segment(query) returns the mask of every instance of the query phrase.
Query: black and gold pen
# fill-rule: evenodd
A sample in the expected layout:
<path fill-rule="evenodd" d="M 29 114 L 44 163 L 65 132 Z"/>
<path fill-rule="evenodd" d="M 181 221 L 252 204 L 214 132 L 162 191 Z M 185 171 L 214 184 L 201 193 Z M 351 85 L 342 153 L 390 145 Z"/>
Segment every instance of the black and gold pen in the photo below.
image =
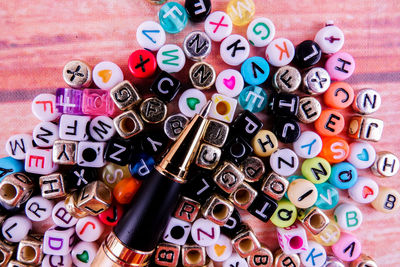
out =
<path fill-rule="evenodd" d="M 148 177 L 143 183 L 131 202 L 131 207 L 124 215 L 114 229 L 102 244 L 97 255 L 91 266 L 112 267 L 145 266 L 147 265 L 178 200 L 181 188 L 186 179 L 189 167 L 194 158 L 200 143 L 200 140 L 207 124 L 207 116 L 211 108 L 212 103 L 210 100 L 199 113 L 195 115 L 181 133 L 170 149 Z"/>

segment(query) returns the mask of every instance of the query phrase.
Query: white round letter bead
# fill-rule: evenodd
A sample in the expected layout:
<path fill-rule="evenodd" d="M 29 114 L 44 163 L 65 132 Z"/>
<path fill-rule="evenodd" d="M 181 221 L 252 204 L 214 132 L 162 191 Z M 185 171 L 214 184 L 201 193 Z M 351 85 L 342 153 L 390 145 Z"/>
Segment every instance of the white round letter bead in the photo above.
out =
<path fill-rule="evenodd" d="M 43 259 L 41 267 L 72 267 L 72 259 L 70 254 L 68 254 L 63 256 L 59 255 L 46 255 Z"/>
<path fill-rule="evenodd" d="M 191 117 L 200 112 L 200 111 L 206 103 L 207 101 L 205 94 L 201 91 L 197 89 L 189 89 L 185 91 L 184 91 L 180 97 L 178 103 L 179 108 L 180 112 L 186 116 Z"/>
<path fill-rule="evenodd" d="M 178 46 L 174 44 L 167 44 L 163 46 L 162 46 L 157 53 L 156 60 L 157 60 L 157 64 L 161 70 L 171 73 L 179 72 L 184 67 L 186 60 L 183 50 Z"/>
<path fill-rule="evenodd" d="M 352 231 L 357 229 L 360 227 L 363 220 L 363 216 L 362 213 L 358 207 L 352 204 L 346 203 L 338 205 L 334 212 L 334 217 L 340 228 L 346 231 Z"/>
<path fill-rule="evenodd" d="M 33 139 L 35 143 L 38 147 L 52 147 L 55 141 L 59 139 L 59 126 L 54 123 L 50 122 L 42 122 L 35 126 L 35 127 L 32 134 L 33 135 Z"/>
<path fill-rule="evenodd" d="M 19 242 L 25 238 L 32 227 L 32 224 L 30 220 L 25 216 L 20 215 L 16 215 L 16 216 L 9 217 L 9 218 L 5 220 L 2 226 L 2 233 L 4 238 L 9 241 L 14 243 Z"/>
<path fill-rule="evenodd" d="M 241 258 L 238 254 L 234 253 L 228 259 L 223 262 L 222 267 L 230 267 L 234 266 L 235 267 L 248 267 L 248 265 L 247 261 L 243 258 Z"/>
<path fill-rule="evenodd" d="M 220 234 L 220 226 L 208 220 L 201 218 L 200 218 L 195 221 L 194 222 L 191 229 L 191 236 L 195 243 L 196 243 L 201 246 L 209 246 L 213 245 L 218 241 Z"/>
<path fill-rule="evenodd" d="M 59 201 L 54 207 L 52 211 L 52 218 L 55 225 L 65 228 L 69 228 L 73 226 L 77 223 L 78 219 L 69 214 L 66 209 L 65 202 L 63 201 Z"/>
<path fill-rule="evenodd" d="M 248 42 L 242 35 L 234 34 L 229 36 L 223 40 L 220 46 L 220 55 L 224 62 L 229 65 L 233 66 L 237 66 L 244 62 L 248 58 L 250 51 L 250 47 Z"/>
<path fill-rule="evenodd" d="M 374 162 L 376 157 L 376 153 L 374 147 L 368 143 L 366 142 L 354 142 L 350 144 L 350 152 L 347 161 L 352 164 L 355 168 L 360 169 L 365 169 L 371 166 Z"/>
<path fill-rule="evenodd" d="M 329 54 L 338 52 L 342 47 L 344 43 L 344 35 L 341 29 L 336 26 L 334 26 L 332 22 L 327 22 L 328 25 L 319 30 L 316 35 L 314 39 L 314 40 L 320 47 L 323 53 Z"/>
<path fill-rule="evenodd" d="M 298 157 L 295 153 L 295 152 L 288 148 L 282 148 L 284 149 L 279 149 L 271 154 L 270 159 L 270 165 L 273 171 L 279 175 L 284 176 L 289 176 L 291 175 L 297 170 L 299 162 Z"/>
<path fill-rule="evenodd" d="M 37 196 L 30 198 L 27 202 L 25 206 L 25 213 L 28 218 L 32 221 L 37 221 L 35 222 L 43 221 L 47 219 L 52 215 L 52 211 L 54 206 L 53 202 L 40 196 Z"/>
<path fill-rule="evenodd" d="M 275 27 L 272 21 L 271 20 L 267 18 L 261 17 L 262 18 L 257 18 L 252 21 L 249 25 L 247 29 L 247 38 L 250 44 L 254 45 L 256 47 L 264 47 L 268 45 L 273 39 L 275 35 Z"/>
<path fill-rule="evenodd" d="M 62 113 L 59 113 L 56 107 L 56 96 L 52 94 L 43 93 L 36 96 L 32 102 L 32 112 L 39 120 L 44 121 L 53 121 L 57 119 L 61 114 Z"/>
<path fill-rule="evenodd" d="M 212 260 L 216 262 L 221 262 L 227 260 L 232 254 L 232 247 L 231 240 L 226 236 L 222 234 L 221 234 L 217 242 L 213 245 L 207 247 L 206 250 L 207 254 L 210 258 Z"/>
<path fill-rule="evenodd" d="M 190 233 L 191 225 L 190 223 L 176 218 L 172 217 L 169 222 L 165 230 L 163 235 L 163 239 L 167 242 L 179 245 L 184 245 Z"/>
<path fill-rule="evenodd" d="M 82 241 L 77 244 L 74 247 L 71 252 L 71 255 L 73 263 L 78 267 L 90 267 L 96 255 L 99 248 L 99 246 L 94 242 L 86 242 Z"/>
<path fill-rule="evenodd" d="M 242 76 L 240 72 L 236 70 L 232 69 L 226 69 L 219 73 L 216 80 L 215 85 L 217 92 L 221 94 L 225 95 L 229 97 L 235 97 L 239 95 L 242 90 L 244 86 L 244 81 Z"/>
<path fill-rule="evenodd" d="M 314 241 L 308 241 L 308 248 L 307 250 L 300 253 L 300 257 L 302 264 L 306 267 L 320 267 L 324 266 L 327 257 L 326 252 L 323 246 L 320 244 Z"/>
<path fill-rule="evenodd" d="M 17 134 L 8 138 L 6 142 L 5 149 L 8 155 L 15 159 L 20 160 L 21 160 L 25 159 L 27 151 L 29 151 L 32 147 L 33 149 L 33 139 L 31 135 L 27 134 Z"/>
<path fill-rule="evenodd" d="M 268 45 L 268 46 L 266 50 L 266 58 L 268 62 L 272 65 L 276 67 L 280 67 L 286 65 L 287 65 L 292 61 L 294 57 L 295 51 L 293 44 L 291 41 L 285 38 L 279 38 L 274 40 Z"/>
<path fill-rule="evenodd" d="M 75 226 L 76 235 L 83 241 L 89 242 L 93 242 L 97 240 L 102 234 L 104 230 L 104 226 L 98 218 L 93 216 L 86 216 L 86 217 L 79 219 Z"/>
<path fill-rule="evenodd" d="M 102 61 L 95 66 L 93 70 L 93 80 L 97 87 L 101 89 L 105 89 L 107 90 L 112 88 L 116 85 L 124 80 L 123 72 L 122 71 L 119 66 L 112 62 L 108 61 Z"/>
<path fill-rule="evenodd" d="M 138 27 L 136 33 L 136 39 L 140 46 L 146 49 L 153 51 L 157 51 L 160 47 L 164 45 L 166 40 L 166 34 L 164 30 L 159 23 L 158 23 L 154 21 L 143 21 Z"/>
<path fill-rule="evenodd" d="M 304 131 L 306 132 L 302 132 L 298 140 L 293 143 L 293 148 L 295 152 L 299 157 L 304 158 L 313 158 L 315 157 L 321 152 L 322 148 L 322 140 L 320 136 L 316 133 L 311 131 Z"/>
<path fill-rule="evenodd" d="M 211 13 L 206 19 L 204 25 L 205 31 L 206 33 L 213 41 L 218 42 L 222 41 L 223 39 L 231 34 L 232 30 L 233 27 L 231 18 L 225 12 L 219 11 L 218 11 Z"/>
<path fill-rule="evenodd" d="M 379 191 L 379 187 L 378 185 L 373 179 L 365 177 L 361 177 L 359 176 L 355 185 L 348 189 L 348 192 L 351 198 L 355 201 L 363 204 L 372 202 L 378 195 Z"/>
<path fill-rule="evenodd" d="M 111 138 L 116 132 L 113 121 L 114 120 L 106 116 L 98 116 L 91 120 L 89 129 L 90 135 L 94 140 L 99 141 L 107 141 L 111 139 Z"/>

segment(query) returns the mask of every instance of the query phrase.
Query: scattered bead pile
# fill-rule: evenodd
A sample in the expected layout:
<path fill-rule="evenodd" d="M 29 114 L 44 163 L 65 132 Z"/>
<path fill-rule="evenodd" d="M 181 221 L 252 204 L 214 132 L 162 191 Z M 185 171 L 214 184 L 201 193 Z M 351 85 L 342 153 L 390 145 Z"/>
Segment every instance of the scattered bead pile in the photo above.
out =
<path fill-rule="evenodd" d="M 204 266 L 219 261 L 225 266 L 344 266 L 342 261 L 351 262 L 350 266 L 377 266 L 373 259 L 361 253 L 361 244 L 351 232 L 360 227 L 363 219 L 359 208 L 351 203 L 339 203 L 339 191 L 347 189 L 351 198 L 358 203 L 370 203 L 378 211 L 393 212 L 399 209 L 399 193 L 393 189 L 379 186 L 372 178 L 357 176 L 357 170 L 370 168 L 377 177 L 389 177 L 398 173 L 400 161 L 394 154 L 384 151 L 377 153 L 369 141 L 379 141 L 383 130 L 383 121 L 366 115 L 376 112 L 381 104 L 379 93 L 372 89 L 355 90 L 345 81 L 355 70 L 355 61 L 350 54 L 340 51 L 344 43 L 344 33 L 330 21 L 317 33 L 314 40 L 306 40 L 296 46 L 287 38 L 275 38 L 275 25 L 267 18 L 254 18 L 255 6 L 252 0 L 230 0 L 227 6 L 227 13 L 220 11 L 211 12 L 211 0 L 186 0 L 185 7 L 175 2 L 164 3 L 159 12 L 159 22 L 145 21 L 137 27 L 137 41 L 144 49 L 133 52 L 128 59 L 129 70 L 135 78 L 152 78 L 159 67 L 160 71 L 149 87 L 154 96 L 142 99 L 136 87 L 124 78 L 122 71 L 116 64 L 106 61 L 98 63 L 93 69 L 81 60 L 68 61 L 63 70 L 63 77 L 69 88 L 58 88 L 54 94 L 40 94 L 32 101 L 32 112 L 40 121 L 31 134 L 17 134 L 8 139 L 5 148 L 10 157 L 0 159 L 0 201 L 3 208 L 0 218 L 3 239 L 0 243 L 1 266 L 73 266 L 90 266 L 99 247 L 96 241 L 112 227 L 116 225 L 141 184 L 172 140 L 176 139 L 187 123 L 208 101 L 203 91 L 215 87 L 217 92 L 210 97 L 213 103 L 209 121 L 191 171 L 190 179 L 153 255 L 153 263 L 162 266 L 177 266 L 179 261 L 184 266 Z M 245 210 L 263 222 L 271 221 L 277 228 L 277 236 L 281 249 L 272 254 L 267 245 L 260 243 L 251 228 L 241 220 L 238 209 Z M 204 32 L 200 30 L 189 33 L 181 46 L 166 43 L 166 33 L 179 33 L 189 21 L 204 22 Z M 203 61 L 210 53 L 214 42 L 220 42 L 220 57 L 229 66 L 240 66 L 240 71 L 227 68 L 217 75 L 212 65 Z M 170 74 L 181 71 L 187 58 L 194 62 L 188 73 L 194 88 L 183 91 L 181 82 Z M 348 135 L 355 140 L 350 143 L 338 135 L 344 130 L 345 122 L 341 110 L 351 106 L 358 114 L 350 118 Z M 254 113 L 265 111 L 273 117 L 273 129 L 263 129 L 263 124 Z M 178 104 L 181 113 L 168 115 L 167 104 L 173 100 L 181 90 Z M 233 26 L 248 25 L 247 37 L 231 33 Z M 265 48 L 265 57 L 249 57 L 251 47 Z M 47 227 L 44 236 L 35 233 L 32 224 L 38 222 Z M 314 124 L 315 131 L 302 131 L 299 123 Z M 315 67 L 322 62 L 322 54 L 329 54 L 324 67 Z M 334 221 L 322 211 L 334 209 Z M 328 256 L 323 246 L 331 246 L 334 256 Z M 315 95 L 321 95 L 327 109 L 322 107 Z M 309 96 L 295 94 L 301 88 Z M 261 84 L 274 89 L 268 94 Z M 87 89 L 93 82 L 100 89 Z M 151 129 L 151 124 L 163 132 Z M 294 175 L 299 169 L 302 176 Z"/>

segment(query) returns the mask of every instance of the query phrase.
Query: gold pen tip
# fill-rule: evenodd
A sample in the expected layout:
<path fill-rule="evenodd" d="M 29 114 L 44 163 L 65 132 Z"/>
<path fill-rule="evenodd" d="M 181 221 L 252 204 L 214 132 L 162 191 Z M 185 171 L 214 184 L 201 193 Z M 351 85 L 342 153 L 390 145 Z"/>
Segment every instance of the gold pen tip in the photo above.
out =
<path fill-rule="evenodd" d="M 199 115 L 202 117 L 206 118 L 208 115 L 211 109 L 212 105 L 212 101 L 210 100 L 209 100 L 204 107 L 200 110 Z"/>

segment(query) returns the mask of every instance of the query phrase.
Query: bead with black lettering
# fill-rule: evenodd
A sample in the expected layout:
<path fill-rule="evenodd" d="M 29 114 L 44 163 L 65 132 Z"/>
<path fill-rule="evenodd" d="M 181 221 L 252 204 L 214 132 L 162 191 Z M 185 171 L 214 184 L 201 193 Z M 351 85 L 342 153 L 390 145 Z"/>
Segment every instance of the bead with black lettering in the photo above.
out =
<path fill-rule="evenodd" d="M 66 187 L 64 177 L 62 174 L 58 173 L 53 173 L 53 174 L 42 176 L 39 179 L 39 185 L 41 190 L 41 194 L 43 198 L 50 199 L 54 199 L 58 198 L 63 197 L 66 195 Z"/>
<path fill-rule="evenodd" d="M 222 153 L 220 148 L 208 144 L 202 143 L 198 151 L 198 153 L 195 160 L 195 164 L 201 168 L 212 170 L 213 169 L 217 166 L 220 160 L 221 156 Z"/>
<path fill-rule="evenodd" d="M 284 176 L 289 176 L 293 174 L 297 169 L 299 162 L 299 160 L 297 154 L 292 150 L 288 148 L 277 149 L 274 153 L 271 154 L 269 162 L 272 170 L 279 175 Z"/>
<path fill-rule="evenodd" d="M 54 206 L 53 202 L 40 196 L 37 196 L 30 198 L 27 202 L 25 206 L 25 213 L 28 218 L 32 221 L 41 222 L 39 221 L 44 221 L 50 217 Z"/>
<path fill-rule="evenodd" d="M 128 80 L 125 80 L 113 87 L 110 91 L 110 95 L 116 106 L 121 110 L 128 110 L 141 101 L 141 98 L 136 87 L 129 82 Z"/>
<path fill-rule="evenodd" d="M 215 82 L 216 78 L 216 74 L 215 70 L 213 66 L 205 62 L 199 62 L 192 65 L 192 66 L 189 71 L 189 77 L 193 86 L 198 89 L 202 90 L 205 89 L 209 89 Z"/>
<path fill-rule="evenodd" d="M 54 143 L 58 138 L 59 140 L 59 128 L 57 124 L 50 122 L 41 122 L 37 125 L 36 125 L 32 133 L 34 143 L 39 147 L 52 147 Z"/>
<path fill-rule="evenodd" d="M 256 135 L 258 131 L 262 128 L 263 124 L 260 119 L 259 119 L 251 112 L 247 110 L 245 110 L 240 113 L 239 113 L 235 119 L 232 124 L 232 131 L 237 135 L 249 141 Z"/>
<path fill-rule="evenodd" d="M 328 87 L 329 89 L 331 83 L 331 79 L 328 72 L 323 68 L 319 67 L 314 67 L 309 70 L 303 77 L 303 87 L 306 92 L 310 94 L 315 95 L 321 94 L 328 90 Z"/>
<path fill-rule="evenodd" d="M 371 167 L 372 172 L 376 175 L 380 177 L 390 177 L 395 175 L 398 173 L 400 166 L 400 162 L 397 156 L 390 152 L 387 151 L 377 152 L 376 158 L 374 163 Z"/>
<path fill-rule="evenodd" d="M 91 183 L 90 183 L 83 188 L 80 192 L 79 196 L 77 200 L 77 208 L 83 210 L 91 215 L 96 216 L 109 208 L 111 204 L 112 200 L 112 194 L 111 190 L 107 185 L 100 181 L 96 181 Z"/>
<path fill-rule="evenodd" d="M 311 97 L 304 97 L 300 98 L 298 111 L 297 116 L 298 120 L 302 122 L 303 123 L 311 123 L 317 120 L 322 112 L 322 108 L 320 103 L 316 98 L 309 96 Z"/>
<path fill-rule="evenodd" d="M 259 158 L 254 156 L 250 156 L 243 161 L 242 162 L 239 166 L 244 175 L 244 180 L 248 182 L 256 182 L 261 179 L 265 172 L 265 165 L 263 161 Z"/>
<path fill-rule="evenodd" d="M 167 112 L 167 106 L 164 102 L 159 99 L 155 97 L 151 97 L 146 99 L 145 99 L 140 106 L 140 113 L 141 117 L 144 121 L 148 123 L 155 124 L 162 122 L 166 118 Z"/>
<path fill-rule="evenodd" d="M 242 138 L 242 137 L 238 136 L 233 138 L 224 146 L 223 150 L 226 154 L 225 155 L 227 159 L 232 161 L 237 164 L 239 164 L 250 155 L 253 151 L 253 149 L 247 141 Z"/>
<path fill-rule="evenodd" d="M 248 210 L 251 214 L 259 219 L 264 222 L 267 222 L 271 217 L 277 208 L 277 203 L 271 198 L 263 194 L 258 194 L 258 195 L 249 207 Z"/>
<path fill-rule="evenodd" d="M 151 91 L 161 100 L 166 103 L 168 103 L 172 101 L 175 97 L 181 88 L 181 82 L 170 74 L 164 71 L 161 71 L 157 76 L 150 87 L 150 91 Z"/>
<path fill-rule="evenodd" d="M 384 125 L 384 121 L 376 118 L 361 116 L 353 116 L 350 120 L 348 131 L 348 135 L 353 138 L 376 142 L 380 140 L 382 136 Z"/>
<path fill-rule="evenodd" d="M 236 190 L 237 187 L 242 183 L 244 179 L 244 175 L 239 168 L 234 165 L 233 163 L 226 161 L 216 170 L 216 171 L 213 178 L 215 183 L 224 191 L 227 193 L 231 193 Z"/>
<path fill-rule="evenodd" d="M 274 254 L 274 266 L 277 267 L 300 267 L 300 259 L 298 255 L 296 254 L 288 254 L 284 253 L 281 249 L 278 249 Z"/>
<path fill-rule="evenodd" d="M 307 68 L 312 66 L 316 64 L 320 61 L 322 52 L 321 49 L 317 43 L 311 40 L 305 40 L 296 46 L 295 53 L 295 59 L 294 57 L 295 62 L 299 67 L 303 68 Z"/>
<path fill-rule="evenodd" d="M 262 192 L 277 201 L 279 201 L 283 197 L 287 190 L 289 185 L 289 181 L 283 177 L 273 172 L 272 172 L 267 175 L 264 180 L 261 188 Z"/>
<path fill-rule="evenodd" d="M 376 90 L 368 88 L 369 89 L 363 89 L 357 92 L 352 106 L 355 111 L 361 114 L 371 114 L 377 111 L 381 105 L 381 97 L 379 93 Z"/>
<path fill-rule="evenodd" d="M 176 218 L 190 223 L 194 221 L 199 213 L 201 206 L 201 204 L 197 201 L 185 196 L 182 196 L 179 201 L 176 209 L 173 216 Z"/>
<path fill-rule="evenodd" d="M 188 58 L 194 61 L 200 61 L 204 59 L 208 56 L 211 51 L 211 40 L 207 35 L 205 32 L 199 31 L 193 31 L 186 36 L 183 42 L 183 48 L 184 52 Z"/>
<path fill-rule="evenodd" d="M 170 243 L 165 243 L 163 242 L 158 244 L 156 250 L 154 254 L 154 263 L 160 266 L 164 266 L 173 267 L 177 266 L 179 261 L 180 251 L 181 250 L 179 245 L 172 244 Z"/>
<path fill-rule="evenodd" d="M 111 139 L 107 144 L 106 150 L 105 153 L 105 160 L 109 162 L 110 162 L 123 166 L 129 163 L 131 158 L 132 151 L 136 151 L 132 143 L 128 141 L 123 139 L 119 139 L 115 138 L 116 139 Z"/>
<path fill-rule="evenodd" d="M 106 144 L 105 142 L 94 142 L 82 141 L 78 143 L 77 156 L 77 163 L 79 166 L 90 167 L 101 167 L 105 165 L 104 155 Z"/>
<path fill-rule="evenodd" d="M 232 240 L 233 247 L 236 252 L 243 258 L 245 258 L 250 255 L 254 252 L 261 248 L 261 244 L 252 230 L 246 225 L 248 227 L 244 227 Z"/>
<path fill-rule="evenodd" d="M 96 141 L 107 141 L 111 139 L 114 135 L 116 132 L 113 122 L 113 121 L 110 117 L 104 116 L 98 116 L 94 118 L 90 121 L 89 128 L 89 132 L 91 137 Z"/>
<path fill-rule="evenodd" d="M 217 147 L 222 147 L 225 143 L 228 137 L 229 131 L 230 131 L 230 127 L 226 123 L 216 120 L 212 119 L 208 119 L 207 127 L 203 136 L 203 141 L 209 144 L 213 145 Z"/>
<path fill-rule="evenodd" d="M 189 121 L 189 119 L 184 115 L 180 113 L 169 116 L 164 122 L 164 127 L 163 127 L 165 135 L 170 139 L 172 140 L 176 140 L 179 135 L 183 130 L 186 126 Z"/>
<path fill-rule="evenodd" d="M 272 252 L 264 245 L 262 243 L 260 248 L 253 252 L 247 257 L 247 261 L 249 265 L 249 267 L 257 267 L 261 266 L 266 267 L 272 267 L 273 265 L 273 257 Z"/>
<path fill-rule="evenodd" d="M 280 67 L 275 73 L 272 80 L 272 84 L 276 91 L 279 92 L 283 92 L 290 93 L 296 91 L 299 87 L 302 81 L 300 72 L 294 67 L 287 65 L 286 66 Z"/>
<path fill-rule="evenodd" d="M 191 225 L 191 224 L 185 221 L 172 217 L 169 221 L 166 227 L 162 237 L 164 241 L 178 245 L 184 245 L 190 233 Z"/>
<path fill-rule="evenodd" d="M 5 220 L 1 227 L 3 237 L 8 241 L 11 242 L 15 243 L 19 242 L 25 238 L 30 230 L 32 229 L 32 223 L 26 216 L 20 215 L 15 215 L 10 217 Z"/>
<path fill-rule="evenodd" d="M 300 137 L 301 131 L 299 124 L 293 119 L 287 118 L 279 118 L 281 119 L 276 118 L 274 127 L 273 131 L 278 139 L 280 141 L 284 143 L 292 143 L 294 142 Z"/>
<path fill-rule="evenodd" d="M 185 8 L 189 16 L 189 19 L 194 22 L 199 22 L 204 21 L 210 12 L 212 8 L 212 5 L 211 0 L 185 0 Z"/>

